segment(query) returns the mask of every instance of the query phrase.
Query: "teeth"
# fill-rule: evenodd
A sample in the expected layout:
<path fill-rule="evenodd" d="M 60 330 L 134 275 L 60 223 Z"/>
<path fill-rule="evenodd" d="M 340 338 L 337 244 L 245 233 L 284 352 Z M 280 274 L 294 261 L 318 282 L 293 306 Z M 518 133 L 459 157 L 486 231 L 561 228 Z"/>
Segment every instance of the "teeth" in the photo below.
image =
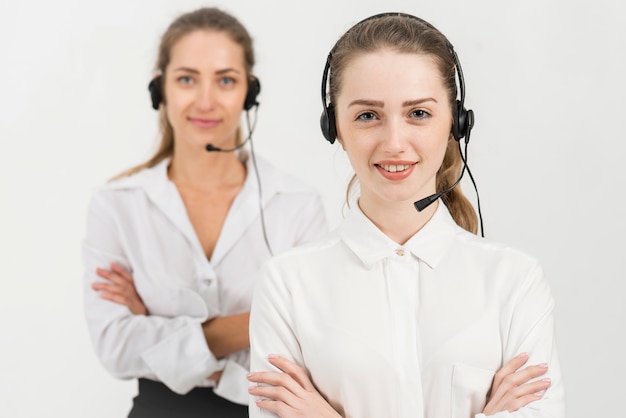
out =
<path fill-rule="evenodd" d="M 379 166 L 388 172 L 396 172 L 403 171 L 409 168 L 412 165 L 393 165 L 383 164 Z"/>

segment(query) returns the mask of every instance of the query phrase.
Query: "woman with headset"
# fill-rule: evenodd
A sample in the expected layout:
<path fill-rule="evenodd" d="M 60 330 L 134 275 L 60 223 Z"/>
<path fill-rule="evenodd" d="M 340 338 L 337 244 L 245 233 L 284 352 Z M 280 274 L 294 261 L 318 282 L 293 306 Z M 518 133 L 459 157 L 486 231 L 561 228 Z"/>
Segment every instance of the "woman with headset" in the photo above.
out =
<path fill-rule="evenodd" d="M 91 338 L 98 358 L 111 375 L 123 379 L 138 378 L 138 392 L 128 417 L 247 417 L 249 354 L 248 322 L 252 291 L 260 265 L 272 255 L 319 237 L 327 228 L 321 199 L 315 191 L 243 148 L 252 135 L 248 112 L 256 107 L 260 84 L 253 75 L 254 55 L 251 36 L 236 18 L 216 8 L 203 8 L 184 14 L 173 21 L 161 38 L 156 65 L 156 76 L 149 85 L 154 109 L 159 109 L 161 140 L 157 153 L 148 161 L 125 172 L 96 190 L 90 202 L 83 248 L 85 313 Z M 248 121 L 246 141 L 240 123 L 244 111 Z"/>
<path fill-rule="evenodd" d="M 412 15 L 389 13 L 370 17 L 351 28 L 337 42 L 328 57 L 322 83 L 323 110 L 322 129 L 327 141 L 338 141 L 347 154 L 356 175 L 351 187 L 358 185 L 357 197 L 342 224 L 324 239 L 286 252 L 267 263 L 254 293 L 250 323 L 251 359 L 250 416 L 394 418 L 540 417 L 564 418 L 564 391 L 553 331 L 553 299 L 537 260 L 517 250 L 476 236 L 479 218 L 457 185 L 467 166 L 460 140 L 468 141 L 473 122 L 473 111 L 465 109 L 462 71 L 452 44 L 434 26 Z"/>

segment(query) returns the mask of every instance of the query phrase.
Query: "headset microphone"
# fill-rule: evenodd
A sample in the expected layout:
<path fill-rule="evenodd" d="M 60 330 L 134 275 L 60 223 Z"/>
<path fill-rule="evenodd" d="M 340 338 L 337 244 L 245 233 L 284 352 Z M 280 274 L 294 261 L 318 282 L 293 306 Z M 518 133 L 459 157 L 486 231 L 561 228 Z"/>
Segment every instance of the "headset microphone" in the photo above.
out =
<path fill-rule="evenodd" d="M 468 130 L 465 143 L 465 152 L 462 151 L 460 142 L 458 142 L 460 155 L 463 162 L 463 167 L 459 177 L 451 186 L 446 189 L 414 202 L 414 206 L 418 212 L 420 212 L 444 195 L 450 192 L 458 185 L 466 170 L 470 177 L 476 193 L 478 214 L 480 225 L 481 236 L 484 237 L 484 229 L 483 220 L 480 202 L 480 198 L 475 180 L 467 163 L 467 145 L 469 141 L 469 132 Z M 473 125 L 473 114 L 470 113 L 470 125 Z"/>
<path fill-rule="evenodd" d="M 442 196 L 451 191 L 459 184 L 466 170 L 467 170 L 469 174 L 477 194 L 478 196 L 478 190 L 468 166 L 466 157 L 467 153 L 467 145 L 470 139 L 471 130 L 474 124 L 474 119 L 473 110 L 466 111 L 466 128 L 463 137 L 465 138 L 464 145 L 465 143 L 465 156 L 461 149 L 461 144 L 459 140 L 457 140 L 460 155 L 463 162 L 463 167 L 459 177 L 451 186 L 446 189 L 414 202 L 414 206 L 419 213 Z M 480 216 L 481 220 L 481 226 L 482 224 L 482 216 Z M 479 208 L 479 214 L 480 212 L 480 206 Z"/>
<path fill-rule="evenodd" d="M 420 212 L 425 209 L 431 204 L 437 200 L 442 196 L 447 193 L 453 190 L 458 184 L 461 180 L 468 165 L 464 164 L 463 168 L 459 177 L 452 186 L 444 190 L 426 197 L 415 202 L 414 203 L 414 207 Z"/>
<path fill-rule="evenodd" d="M 207 152 L 232 152 L 243 147 L 250 139 L 250 136 L 248 136 L 245 141 L 235 147 L 228 149 L 223 149 L 215 146 L 211 144 L 207 144 L 205 148 Z"/>

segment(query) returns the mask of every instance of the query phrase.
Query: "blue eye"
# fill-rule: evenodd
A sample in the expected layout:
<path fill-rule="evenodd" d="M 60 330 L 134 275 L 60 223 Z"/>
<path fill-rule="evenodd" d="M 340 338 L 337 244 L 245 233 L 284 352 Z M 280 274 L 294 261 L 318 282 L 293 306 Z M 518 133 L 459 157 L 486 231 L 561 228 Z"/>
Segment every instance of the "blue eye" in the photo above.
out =
<path fill-rule="evenodd" d="M 225 77 L 220 80 L 220 81 L 222 85 L 229 86 L 235 84 L 235 79 L 230 77 Z"/>
<path fill-rule="evenodd" d="M 364 113 L 360 113 L 357 117 L 357 120 L 368 121 L 374 120 L 376 117 L 376 115 L 372 112 L 362 112 Z"/>
<path fill-rule="evenodd" d="M 429 117 L 430 115 L 429 113 L 422 109 L 416 109 L 411 112 L 411 117 L 418 119 L 423 119 Z"/>
<path fill-rule="evenodd" d="M 178 81 L 179 82 L 183 84 L 191 84 L 193 81 L 192 77 L 188 76 L 182 76 L 177 79 Z"/>

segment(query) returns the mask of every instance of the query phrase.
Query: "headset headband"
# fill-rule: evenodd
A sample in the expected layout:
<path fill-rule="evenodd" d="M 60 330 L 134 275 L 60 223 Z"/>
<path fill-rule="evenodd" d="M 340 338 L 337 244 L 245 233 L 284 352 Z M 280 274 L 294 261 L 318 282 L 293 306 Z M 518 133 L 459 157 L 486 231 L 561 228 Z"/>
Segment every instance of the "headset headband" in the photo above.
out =
<path fill-rule="evenodd" d="M 454 110 L 452 129 L 453 137 L 458 141 L 464 137 L 469 142 L 469 135 L 474 123 L 474 116 L 472 110 L 466 110 L 464 106 L 465 98 L 465 84 L 462 70 L 458 56 L 452 44 L 438 29 L 428 22 L 416 16 L 399 12 L 386 12 L 367 17 L 354 25 L 344 33 L 340 40 L 348 33 L 365 22 L 376 19 L 391 16 L 403 17 L 417 21 L 438 32 L 444 39 L 452 57 L 458 79 L 459 100 L 456 100 L 456 106 Z M 332 102 L 327 103 L 327 88 L 332 57 L 339 41 L 337 41 L 329 53 L 325 65 L 322 78 L 321 95 L 323 107 L 323 112 L 320 119 L 321 130 L 326 140 L 333 144 L 336 138 L 336 127 L 334 106 Z"/>

